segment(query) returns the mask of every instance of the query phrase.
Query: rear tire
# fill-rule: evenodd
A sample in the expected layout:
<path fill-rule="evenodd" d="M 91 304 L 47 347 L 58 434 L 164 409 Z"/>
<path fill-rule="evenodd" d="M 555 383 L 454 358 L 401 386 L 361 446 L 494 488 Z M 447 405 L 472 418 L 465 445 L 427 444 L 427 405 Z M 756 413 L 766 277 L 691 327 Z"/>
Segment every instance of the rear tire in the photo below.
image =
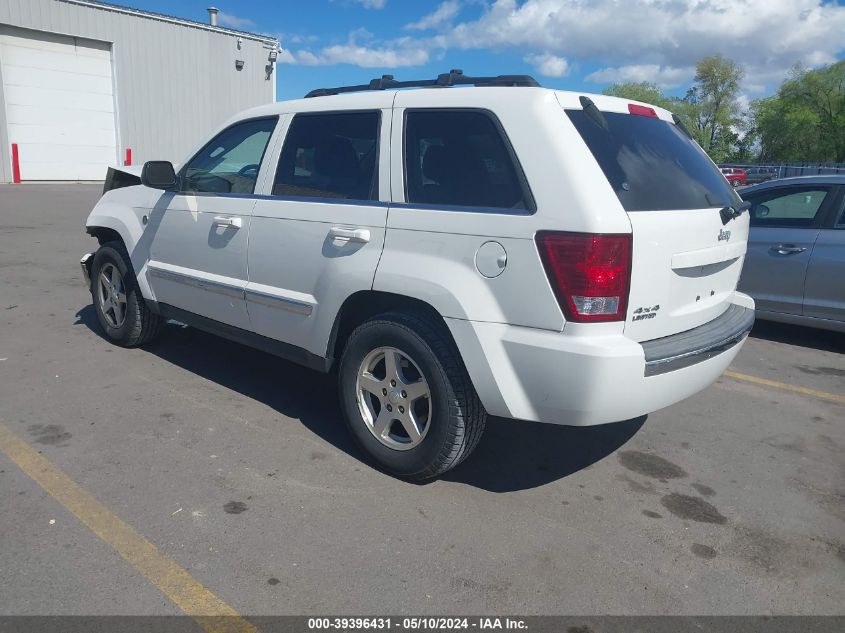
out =
<path fill-rule="evenodd" d="M 142 345 L 150 341 L 160 333 L 163 319 L 149 310 L 140 291 L 129 256 L 122 242 L 112 241 L 102 245 L 95 254 L 91 269 L 91 293 L 96 314 L 108 340 L 123 347 L 133 347 Z"/>
<path fill-rule="evenodd" d="M 443 323 L 423 314 L 392 312 L 371 318 L 353 331 L 346 343 L 339 369 L 340 401 L 352 434 L 359 445 L 380 467 L 391 474 L 411 480 L 422 480 L 438 476 L 462 462 L 478 445 L 486 424 L 486 413 L 474 389 L 458 352 Z"/>

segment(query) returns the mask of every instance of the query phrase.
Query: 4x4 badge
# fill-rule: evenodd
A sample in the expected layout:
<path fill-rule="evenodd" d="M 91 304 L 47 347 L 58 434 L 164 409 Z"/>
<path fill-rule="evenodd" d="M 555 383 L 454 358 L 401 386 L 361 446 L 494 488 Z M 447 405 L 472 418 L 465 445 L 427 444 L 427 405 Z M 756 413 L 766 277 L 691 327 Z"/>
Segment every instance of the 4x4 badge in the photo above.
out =
<path fill-rule="evenodd" d="M 655 317 L 660 307 L 659 305 L 656 305 L 652 307 L 639 307 L 633 311 L 634 316 L 632 320 L 637 321 L 647 319 L 651 319 Z"/>
<path fill-rule="evenodd" d="M 718 241 L 727 241 L 730 239 L 731 235 L 731 231 L 722 229 L 719 233 L 718 237 Z"/>

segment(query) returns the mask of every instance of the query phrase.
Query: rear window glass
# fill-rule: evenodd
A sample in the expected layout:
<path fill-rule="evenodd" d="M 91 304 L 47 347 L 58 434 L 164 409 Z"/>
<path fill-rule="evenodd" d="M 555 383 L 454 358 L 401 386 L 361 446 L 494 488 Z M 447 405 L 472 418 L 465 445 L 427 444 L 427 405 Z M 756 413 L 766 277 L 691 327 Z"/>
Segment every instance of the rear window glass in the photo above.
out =
<path fill-rule="evenodd" d="M 738 198 L 724 176 L 695 142 L 691 140 L 675 125 L 657 118 L 619 113 L 603 112 L 609 128 L 604 129 L 591 120 L 583 110 L 567 110 L 567 114 L 594 156 L 626 211 L 669 210 L 687 210 L 732 205 L 738 203 Z"/>

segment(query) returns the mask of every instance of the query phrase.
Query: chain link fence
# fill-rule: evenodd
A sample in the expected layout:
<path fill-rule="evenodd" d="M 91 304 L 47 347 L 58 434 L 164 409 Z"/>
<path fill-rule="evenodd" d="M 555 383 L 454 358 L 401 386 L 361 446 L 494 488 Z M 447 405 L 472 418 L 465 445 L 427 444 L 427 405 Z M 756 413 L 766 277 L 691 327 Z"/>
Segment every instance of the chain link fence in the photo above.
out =
<path fill-rule="evenodd" d="M 802 163 L 797 162 L 793 163 L 762 163 L 750 164 L 734 163 L 719 165 L 723 167 L 738 167 L 743 168 L 748 172 L 763 174 L 770 173 L 771 177 L 765 179 L 776 179 L 800 176 L 821 175 L 845 175 L 845 163 L 806 162 Z"/>

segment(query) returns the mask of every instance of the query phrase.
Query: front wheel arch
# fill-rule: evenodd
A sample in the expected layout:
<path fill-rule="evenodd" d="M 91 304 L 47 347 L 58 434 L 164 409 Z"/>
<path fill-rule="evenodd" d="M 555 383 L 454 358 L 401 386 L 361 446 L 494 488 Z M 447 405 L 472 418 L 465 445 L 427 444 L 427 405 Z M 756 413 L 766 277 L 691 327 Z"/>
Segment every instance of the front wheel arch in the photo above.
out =
<path fill-rule="evenodd" d="M 86 232 L 91 236 L 97 239 L 100 246 L 110 242 L 122 242 L 125 248 L 125 242 L 119 232 L 111 228 L 99 226 L 90 226 L 86 228 Z"/>

